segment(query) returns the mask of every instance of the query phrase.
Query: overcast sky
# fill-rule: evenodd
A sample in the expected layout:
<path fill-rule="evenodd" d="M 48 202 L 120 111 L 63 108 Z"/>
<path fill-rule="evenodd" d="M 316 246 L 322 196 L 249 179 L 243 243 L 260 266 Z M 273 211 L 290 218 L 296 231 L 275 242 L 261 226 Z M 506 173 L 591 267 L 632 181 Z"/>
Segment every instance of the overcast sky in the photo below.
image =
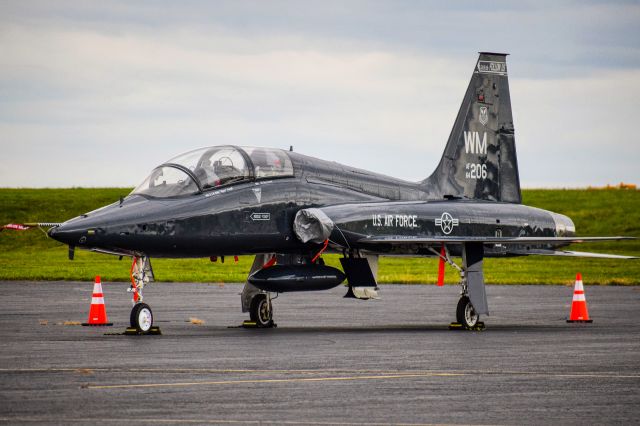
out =
<path fill-rule="evenodd" d="M 640 2 L 475 1 L 437 2 L 419 1 L 221 1 L 139 2 L 102 0 L 98 2 L 31 1 L 0 1 L 0 187 L 136 186 L 158 164 L 182 152 L 204 146 L 227 144 L 281 147 L 394 176 L 416 181 L 430 174 L 439 160 L 480 50 L 508 52 L 511 93 L 522 186 L 527 187 L 571 187 L 623 182 L 640 183 Z"/>

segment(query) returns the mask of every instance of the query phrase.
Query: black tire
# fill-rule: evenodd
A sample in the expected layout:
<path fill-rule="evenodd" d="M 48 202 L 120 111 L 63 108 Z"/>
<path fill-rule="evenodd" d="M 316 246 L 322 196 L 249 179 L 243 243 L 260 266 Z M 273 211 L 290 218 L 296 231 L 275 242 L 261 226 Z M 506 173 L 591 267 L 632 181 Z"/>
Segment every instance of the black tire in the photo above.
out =
<path fill-rule="evenodd" d="M 143 303 L 137 303 L 133 308 L 131 312 L 130 319 L 131 328 L 135 328 L 139 332 L 146 333 L 150 330 L 153 325 L 153 315 L 151 309 L 147 304 Z"/>
<path fill-rule="evenodd" d="M 273 326 L 273 308 L 268 305 L 270 305 L 266 295 L 264 294 L 258 294 L 252 299 L 250 309 L 250 317 L 253 322 L 255 322 L 258 327 L 264 328 L 268 328 Z"/>
<path fill-rule="evenodd" d="M 467 296 L 462 296 L 459 301 L 457 306 L 456 313 L 456 318 L 458 323 L 462 324 L 464 328 L 470 329 L 474 327 L 478 324 L 479 320 L 479 315 L 475 311 L 472 304 Z"/>
<path fill-rule="evenodd" d="M 136 328 L 136 322 L 135 318 L 137 317 L 137 308 L 139 304 L 140 303 L 136 303 L 133 307 L 130 314 L 130 327 L 132 328 Z"/>

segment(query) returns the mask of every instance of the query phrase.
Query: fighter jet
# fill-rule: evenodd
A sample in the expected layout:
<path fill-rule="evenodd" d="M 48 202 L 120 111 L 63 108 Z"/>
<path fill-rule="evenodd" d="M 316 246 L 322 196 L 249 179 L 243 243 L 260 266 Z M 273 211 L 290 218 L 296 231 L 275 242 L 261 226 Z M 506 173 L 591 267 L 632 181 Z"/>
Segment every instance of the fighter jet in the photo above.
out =
<path fill-rule="evenodd" d="M 189 151 L 160 165 L 124 199 L 50 228 L 49 236 L 68 245 L 71 259 L 75 248 L 133 258 L 131 288 L 134 305 L 131 314 L 131 326 L 146 333 L 154 323 L 150 306 L 142 301 L 142 289 L 154 278 L 150 258 L 193 258 L 256 255 L 241 297 L 242 308 L 259 327 L 273 326 L 272 296 L 277 293 L 324 290 L 348 281 L 348 296 L 359 299 L 377 298 L 378 256 L 436 257 L 460 271 L 461 296 L 455 310 L 456 320 L 468 329 L 477 326 L 480 316 L 489 314 L 483 274 L 483 258 L 536 255 L 582 256 L 620 258 L 630 257 L 559 250 L 569 244 L 589 241 L 622 240 L 626 237 L 576 237 L 573 220 L 566 216 L 522 204 L 505 54 L 481 51 L 441 159 L 433 174 L 419 182 L 410 182 L 286 150 L 257 147 L 217 146 Z M 325 265 L 321 256 L 326 251 L 341 254 L 342 270 Z"/>

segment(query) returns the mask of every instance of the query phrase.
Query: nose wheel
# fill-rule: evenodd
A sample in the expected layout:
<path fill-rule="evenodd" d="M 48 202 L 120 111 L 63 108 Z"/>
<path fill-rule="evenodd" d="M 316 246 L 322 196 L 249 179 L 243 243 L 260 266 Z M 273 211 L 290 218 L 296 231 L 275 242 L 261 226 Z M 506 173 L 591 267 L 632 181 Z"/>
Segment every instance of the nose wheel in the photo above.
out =
<path fill-rule="evenodd" d="M 266 294 L 261 293 L 254 296 L 251 302 L 250 311 L 249 311 L 251 320 L 256 323 L 257 326 L 261 328 L 270 328 L 274 326 L 273 317 L 273 306 L 270 297 Z"/>
<path fill-rule="evenodd" d="M 130 323 L 131 327 L 136 329 L 139 333 L 146 333 L 150 331 L 153 325 L 153 315 L 150 307 L 145 303 L 137 303 L 133 308 L 131 312 L 130 319 Z"/>

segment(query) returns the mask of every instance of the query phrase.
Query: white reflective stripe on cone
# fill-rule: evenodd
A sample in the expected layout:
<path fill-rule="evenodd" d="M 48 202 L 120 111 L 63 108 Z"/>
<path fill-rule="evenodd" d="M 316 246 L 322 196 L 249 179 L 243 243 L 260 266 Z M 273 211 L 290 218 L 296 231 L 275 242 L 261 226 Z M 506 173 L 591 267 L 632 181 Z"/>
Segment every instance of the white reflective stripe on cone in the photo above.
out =
<path fill-rule="evenodd" d="M 92 297 L 92 304 L 104 304 L 104 297 Z"/>
<path fill-rule="evenodd" d="M 102 293 L 102 288 L 101 283 L 95 283 L 94 286 L 93 293 Z"/>
<path fill-rule="evenodd" d="M 574 294 L 573 299 L 574 302 L 578 301 L 579 302 L 586 302 L 586 299 L 584 294 Z"/>
<path fill-rule="evenodd" d="M 576 281 L 575 286 L 575 290 L 582 291 L 584 291 L 583 283 L 580 279 L 580 281 Z"/>

